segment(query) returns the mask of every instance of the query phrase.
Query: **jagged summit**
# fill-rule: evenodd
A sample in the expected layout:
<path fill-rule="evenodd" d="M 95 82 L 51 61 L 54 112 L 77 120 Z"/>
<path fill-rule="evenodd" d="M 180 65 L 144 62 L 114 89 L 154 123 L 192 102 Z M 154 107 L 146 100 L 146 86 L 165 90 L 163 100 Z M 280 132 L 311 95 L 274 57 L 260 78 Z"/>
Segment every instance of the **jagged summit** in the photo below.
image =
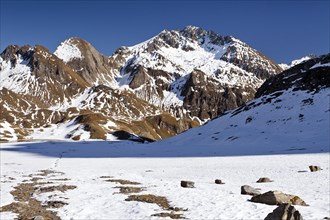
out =
<path fill-rule="evenodd" d="M 241 41 L 230 36 L 223 37 L 211 31 L 207 31 L 201 28 L 193 26 L 188 26 L 181 30 L 164 30 L 154 37 L 146 41 L 131 47 L 123 47 L 117 50 L 109 59 L 117 66 L 118 86 L 127 88 L 133 91 L 138 97 L 164 109 L 172 111 L 179 117 L 185 114 L 205 120 L 211 119 L 222 113 L 225 109 L 234 108 L 251 99 L 259 86 L 269 77 L 278 73 L 282 70 L 277 64 L 262 54 Z M 204 82 L 204 87 L 197 83 L 198 78 Z M 190 87 L 192 92 L 187 92 Z M 197 90 L 201 95 L 197 96 Z M 210 108 L 211 104 L 215 106 Z"/>
<path fill-rule="evenodd" d="M 78 45 L 80 46 L 83 44 L 88 43 L 80 38 L 74 37 L 75 38 L 70 38 L 64 41 L 59 45 L 54 53 L 58 58 L 62 59 L 66 63 L 71 61 L 75 59 L 82 59 L 83 57 L 79 48 Z"/>

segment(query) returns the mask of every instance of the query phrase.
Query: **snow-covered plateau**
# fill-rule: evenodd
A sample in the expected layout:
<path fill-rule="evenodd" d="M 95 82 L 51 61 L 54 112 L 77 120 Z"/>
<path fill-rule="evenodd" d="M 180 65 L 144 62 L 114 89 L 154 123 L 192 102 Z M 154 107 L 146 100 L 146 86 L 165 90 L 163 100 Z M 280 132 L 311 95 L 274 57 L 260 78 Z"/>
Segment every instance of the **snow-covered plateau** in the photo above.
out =
<path fill-rule="evenodd" d="M 310 206 L 295 206 L 305 219 L 322 219 L 329 216 L 330 207 L 329 194 L 329 153 L 304 154 L 300 151 L 293 153 L 288 150 L 286 154 L 272 155 L 274 154 L 243 156 L 245 155 L 228 156 L 221 151 L 221 157 L 216 149 L 210 146 L 200 147 L 200 151 L 187 151 L 188 147 L 177 148 L 125 142 L 39 142 L 11 143 L 1 144 L 1 206 L 7 205 L 15 201 L 10 192 L 19 184 L 32 182 L 31 178 L 40 177 L 38 184 L 49 183 L 38 187 L 50 186 L 73 185 L 75 189 L 63 191 L 44 192 L 40 190 L 35 191 L 32 196 L 44 204 L 51 201 L 61 201 L 68 204 L 62 207 L 50 209 L 57 212 L 58 216 L 63 219 L 151 219 L 164 218 L 150 215 L 168 212 L 156 204 L 125 200 L 129 195 L 118 193 L 121 186 L 141 187 L 144 191 L 132 194 L 141 195 L 152 195 L 166 197 L 172 207 L 178 207 L 187 210 L 175 212 L 189 219 L 263 219 L 277 207 L 248 201 L 252 196 L 240 195 L 240 186 L 245 185 L 261 188 L 261 192 L 266 192 L 270 190 L 278 190 L 301 197 Z M 195 188 L 180 188 L 180 180 L 195 181 Z M 123 185 L 108 180 L 127 180 L 140 183 L 140 185 Z M 1 219 L 12 219 L 17 215 L 10 212 L 1 212 Z M 319 165 L 323 170 L 316 172 L 309 172 L 308 165 Z M 274 182 L 266 183 L 255 183 L 261 177 L 270 177 Z M 225 184 L 219 185 L 214 183 L 214 179 L 221 179 Z M 39 170 L 47 170 L 51 175 L 41 175 Z"/>

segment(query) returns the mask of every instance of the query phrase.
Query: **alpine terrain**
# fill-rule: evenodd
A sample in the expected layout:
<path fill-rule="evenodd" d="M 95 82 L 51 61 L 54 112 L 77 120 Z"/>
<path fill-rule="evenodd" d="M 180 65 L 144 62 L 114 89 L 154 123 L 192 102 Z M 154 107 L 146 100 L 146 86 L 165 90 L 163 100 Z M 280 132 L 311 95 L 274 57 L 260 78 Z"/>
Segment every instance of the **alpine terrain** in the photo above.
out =
<path fill-rule="evenodd" d="M 66 138 L 79 139 L 104 138 L 116 140 L 120 137 L 141 142 L 145 140 L 132 134 L 158 139 L 178 133 L 201 122 L 205 124 L 172 137 L 150 143 L 138 143 L 127 140 L 119 141 L 37 141 L 1 144 L 1 194 L 0 219 L 233 219 L 288 219 L 292 220 L 311 219 L 329 219 L 330 207 L 329 169 L 330 135 L 330 54 L 312 58 L 276 74 L 281 68 L 245 44 L 231 37 L 223 37 L 192 27 L 188 27 L 182 31 L 165 31 L 151 40 L 133 47 L 120 49 L 112 56 L 108 58 L 98 54 L 86 43 L 79 39 L 71 39 L 62 43 L 54 55 L 42 47 L 22 47 L 12 46 L 2 53 L 1 83 L 2 87 L 2 134 L 8 141 L 20 136 L 38 138 Z"/>
<path fill-rule="evenodd" d="M 191 25 L 181 30 L 164 30 L 156 36 L 140 44 L 130 47 L 120 47 L 109 57 L 101 54 L 89 43 L 79 38 L 71 38 L 62 42 L 53 53 L 43 46 L 24 46 L 10 45 L 0 54 L 0 113 L 1 141 L 34 140 L 42 139 L 77 140 L 102 139 L 106 140 L 129 139 L 142 142 L 162 139 L 176 135 L 186 130 L 200 125 L 223 114 L 225 111 L 237 108 L 254 98 L 256 92 L 263 82 L 284 70 L 278 64 L 245 43 L 231 36 L 223 36 Z"/>
<path fill-rule="evenodd" d="M 0 219 L 54 220 L 65 219 L 254 219 L 279 220 L 330 219 L 329 179 L 330 159 L 330 54 L 318 56 L 311 55 L 287 64 L 278 64 L 240 40 L 231 36 L 222 36 L 195 26 L 188 26 L 181 30 L 165 30 L 152 38 L 137 45 L 118 48 L 110 57 L 99 53 L 91 44 L 80 38 L 74 37 L 61 42 L 53 53 L 41 45 L 31 46 L 10 45 L 0 55 L 0 145 L 1 182 Z"/>

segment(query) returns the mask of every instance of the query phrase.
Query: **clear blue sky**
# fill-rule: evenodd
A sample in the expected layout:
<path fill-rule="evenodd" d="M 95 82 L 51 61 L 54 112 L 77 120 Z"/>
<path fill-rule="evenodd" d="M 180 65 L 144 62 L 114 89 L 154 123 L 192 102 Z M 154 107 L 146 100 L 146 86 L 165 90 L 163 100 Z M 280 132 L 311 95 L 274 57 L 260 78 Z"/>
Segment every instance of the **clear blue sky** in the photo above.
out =
<path fill-rule="evenodd" d="M 188 25 L 199 26 L 208 30 L 212 30 L 221 35 L 231 35 L 242 40 L 271 58 L 277 62 L 289 62 L 294 59 L 299 58 L 310 53 L 321 54 L 329 53 L 330 6 L 329 0 L 295 1 L 216 1 L 178 0 L 158 1 L 154 0 L 144 1 L 85 0 L 79 1 L 70 1 L 60 0 L 56 1 L 1 0 L 1 30 L 0 34 L 1 51 L 10 44 L 26 45 L 42 44 L 53 52 L 60 42 L 70 37 L 77 36 L 89 41 L 97 50 L 106 55 L 111 55 L 119 46 L 130 46 L 149 39 L 164 29 L 181 29 Z"/>

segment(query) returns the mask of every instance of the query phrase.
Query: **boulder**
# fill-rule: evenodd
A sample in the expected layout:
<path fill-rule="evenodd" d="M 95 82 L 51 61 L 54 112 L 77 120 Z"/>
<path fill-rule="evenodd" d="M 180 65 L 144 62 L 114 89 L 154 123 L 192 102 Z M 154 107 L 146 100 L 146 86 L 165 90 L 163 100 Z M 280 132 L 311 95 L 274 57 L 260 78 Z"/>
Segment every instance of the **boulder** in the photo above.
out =
<path fill-rule="evenodd" d="M 285 204 L 281 204 L 280 206 L 273 210 L 273 212 L 268 214 L 265 220 L 303 220 L 303 218 L 301 214 L 295 208 L 295 207 L 287 203 L 283 203 Z"/>
<path fill-rule="evenodd" d="M 194 188 L 195 186 L 194 187 L 194 182 L 190 181 L 181 181 L 181 187 L 188 188 Z"/>
<path fill-rule="evenodd" d="M 252 202 L 261 203 L 271 205 L 280 205 L 286 203 L 296 205 L 307 206 L 307 205 L 300 197 L 293 195 L 283 193 L 279 191 L 269 191 L 263 194 L 253 196 L 251 199 Z"/>
<path fill-rule="evenodd" d="M 251 195 L 256 196 L 254 195 L 259 195 L 261 194 L 259 190 L 260 189 L 254 188 L 252 187 L 247 185 L 243 185 L 242 187 L 241 185 L 241 194 L 244 195 Z"/>
<path fill-rule="evenodd" d="M 272 180 L 271 180 L 267 177 L 262 177 L 263 178 L 259 178 L 257 181 L 257 183 L 261 183 L 272 182 Z"/>
<path fill-rule="evenodd" d="M 313 172 L 320 171 L 321 169 L 321 167 L 320 166 L 316 166 L 312 165 L 310 166 L 309 167 L 310 171 Z"/>
<path fill-rule="evenodd" d="M 217 179 L 215 181 L 216 184 L 226 184 L 223 182 L 221 181 L 223 180 Z"/>

